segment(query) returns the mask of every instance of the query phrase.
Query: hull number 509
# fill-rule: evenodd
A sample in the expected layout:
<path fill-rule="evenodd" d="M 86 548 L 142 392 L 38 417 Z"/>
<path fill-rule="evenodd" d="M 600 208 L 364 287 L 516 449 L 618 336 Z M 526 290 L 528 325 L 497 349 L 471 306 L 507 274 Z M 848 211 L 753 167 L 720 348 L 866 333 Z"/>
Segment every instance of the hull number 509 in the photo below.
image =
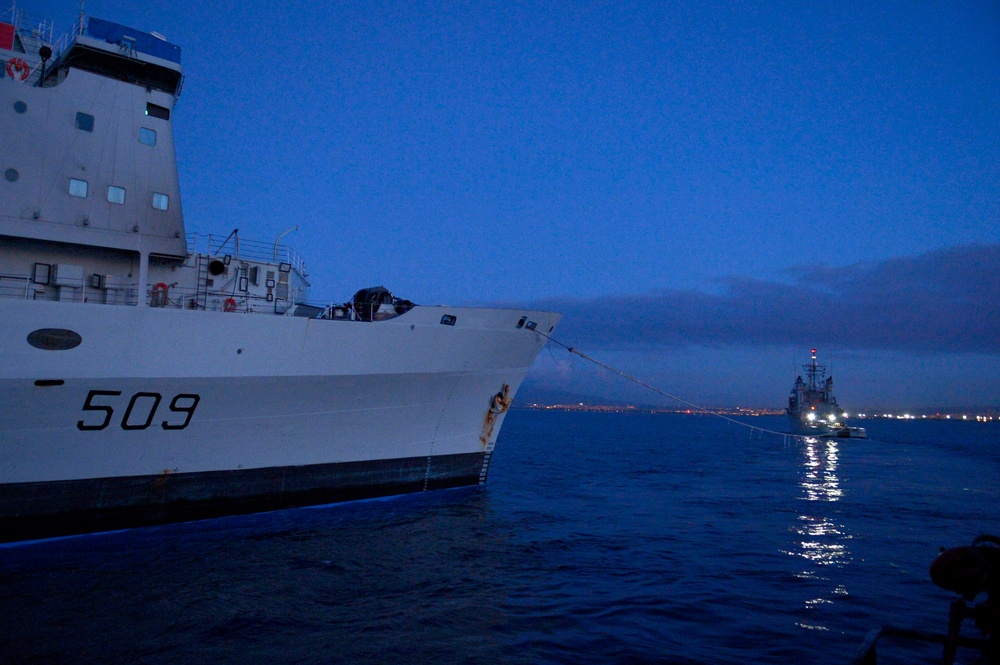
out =
<path fill-rule="evenodd" d="M 182 430 L 188 426 L 201 397 L 196 394 L 177 394 L 170 402 L 168 408 L 170 415 L 155 425 L 157 411 L 163 397 L 158 393 L 150 392 L 139 392 L 134 394 L 128 402 L 120 421 L 120 425 L 123 430 L 145 430 L 151 426 L 158 426 L 165 430 Z M 123 399 L 115 399 L 122 395 L 122 391 L 90 390 L 82 407 L 83 411 L 98 414 L 88 418 L 89 423 L 81 419 L 77 424 L 78 429 L 84 431 L 103 430 L 111 424 L 115 416 L 115 408 L 122 407 Z"/>

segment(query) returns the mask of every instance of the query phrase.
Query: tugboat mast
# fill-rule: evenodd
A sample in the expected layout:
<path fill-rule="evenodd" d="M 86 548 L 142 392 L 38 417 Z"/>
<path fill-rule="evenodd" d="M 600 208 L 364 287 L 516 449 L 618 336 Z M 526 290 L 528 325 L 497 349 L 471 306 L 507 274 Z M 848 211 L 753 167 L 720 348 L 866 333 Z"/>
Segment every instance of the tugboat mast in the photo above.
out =
<path fill-rule="evenodd" d="M 820 383 L 825 376 L 826 366 L 817 364 L 817 351 L 814 347 L 811 351 L 811 363 L 802 365 L 809 380 L 808 386 L 810 391 L 816 391 L 821 390 Z"/>

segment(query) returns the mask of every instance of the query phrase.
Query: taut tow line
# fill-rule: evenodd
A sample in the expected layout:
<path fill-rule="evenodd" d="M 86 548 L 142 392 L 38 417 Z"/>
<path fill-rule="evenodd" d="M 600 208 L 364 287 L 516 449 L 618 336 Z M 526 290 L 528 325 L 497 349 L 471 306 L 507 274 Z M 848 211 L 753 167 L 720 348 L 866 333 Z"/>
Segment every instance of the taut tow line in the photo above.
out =
<path fill-rule="evenodd" d="M 563 343 L 540 331 L 535 330 L 536 333 L 544 337 L 554 344 L 565 349 L 570 353 L 577 355 L 583 359 L 623 378 L 646 388 L 660 395 L 679 402 L 707 415 L 711 415 L 726 421 L 749 429 L 751 440 L 758 433 L 761 437 L 764 433 L 781 437 L 786 444 L 790 442 L 804 442 L 807 437 L 800 435 L 776 431 L 754 426 L 705 407 L 693 403 L 680 397 L 667 392 L 590 356 L 573 347 Z"/>

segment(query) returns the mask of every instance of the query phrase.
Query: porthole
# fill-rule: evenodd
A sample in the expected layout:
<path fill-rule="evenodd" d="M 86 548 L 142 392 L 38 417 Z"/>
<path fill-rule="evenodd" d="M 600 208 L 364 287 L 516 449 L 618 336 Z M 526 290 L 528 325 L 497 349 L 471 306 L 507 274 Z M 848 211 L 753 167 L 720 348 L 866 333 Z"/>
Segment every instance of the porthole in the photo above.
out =
<path fill-rule="evenodd" d="M 6 170 L 5 175 L 5 179 L 10 182 L 15 182 L 19 179 L 19 174 L 17 170 L 12 168 Z"/>
<path fill-rule="evenodd" d="M 27 340 L 30 345 L 41 350 L 51 351 L 70 350 L 80 345 L 82 341 L 82 337 L 75 331 L 64 329 L 43 328 L 33 331 L 27 336 Z"/>
<path fill-rule="evenodd" d="M 20 100 L 15 101 L 13 106 L 15 111 L 19 114 L 25 113 L 27 109 L 26 103 Z"/>

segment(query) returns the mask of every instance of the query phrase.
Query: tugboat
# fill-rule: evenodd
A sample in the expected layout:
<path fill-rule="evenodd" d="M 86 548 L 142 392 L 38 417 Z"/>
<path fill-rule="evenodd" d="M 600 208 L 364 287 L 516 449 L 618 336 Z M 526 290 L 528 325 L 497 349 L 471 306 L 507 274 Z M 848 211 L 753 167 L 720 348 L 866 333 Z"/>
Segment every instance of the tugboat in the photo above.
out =
<path fill-rule="evenodd" d="M 802 366 L 807 379 L 803 380 L 801 375 L 796 378 L 788 399 L 787 413 L 792 433 L 815 438 L 867 438 L 866 429 L 859 427 L 849 427 L 844 423 L 848 415 L 838 404 L 834 395 L 833 376 L 826 376 L 826 367 L 817 363 L 817 351 L 814 347 L 811 351 L 811 362 Z"/>
<path fill-rule="evenodd" d="M 172 121 L 183 81 L 180 48 L 157 34 L 82 15 L 68 36 L 53 41 L 50 23 L 29 22 L 14 11 L 0 18 L 0 270 L 0 541 L 25 540 L 484 483 L 503 418 L 524 376 L 561 315 L 543 311 L 415 305 L 380 287 L 361 289 L 345 303 L 309 303 L 306 263 L 278 240 L 251 243 L 236 231 L 212 236 L 187 234 L 183 217 Z"/>

